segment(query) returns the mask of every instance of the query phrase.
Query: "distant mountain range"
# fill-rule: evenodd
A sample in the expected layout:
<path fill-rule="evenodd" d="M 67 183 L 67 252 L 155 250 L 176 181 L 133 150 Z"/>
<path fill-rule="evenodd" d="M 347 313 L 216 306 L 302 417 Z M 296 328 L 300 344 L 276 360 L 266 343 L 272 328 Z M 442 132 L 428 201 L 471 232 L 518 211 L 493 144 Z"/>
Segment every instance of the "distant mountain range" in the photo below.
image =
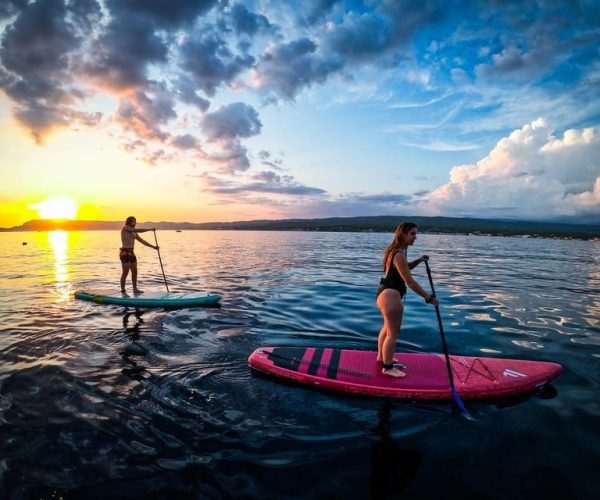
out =
<path fill-rule="evenodd" d="M 586 239 L 600 239 L 600 225 L 586 224 L 569 224 L 546 222 L 440 217 L 394 216 L 364 216 L 362 217 L 341 217 L 313 219 L 256 220 L 248 221 L 196 223 L 184 222 L 149 222 L 139 223 L 138 227 L 154 227 L 161 230 L 250 230 L 321 231 L 348 232 L 393 232 L 401 220 L 409 220 L 417 223 L 421 232 L 459 234 L 480 234 L 504 236 L 516 235 L 523 236 Z M 119 230 L 123 225 L 123 221 L 44 220 L 31 220 L 19 226 L 4 229 L 0 228 L 0 232 L 66 230 L 70 231 L 105 230 Z"/>

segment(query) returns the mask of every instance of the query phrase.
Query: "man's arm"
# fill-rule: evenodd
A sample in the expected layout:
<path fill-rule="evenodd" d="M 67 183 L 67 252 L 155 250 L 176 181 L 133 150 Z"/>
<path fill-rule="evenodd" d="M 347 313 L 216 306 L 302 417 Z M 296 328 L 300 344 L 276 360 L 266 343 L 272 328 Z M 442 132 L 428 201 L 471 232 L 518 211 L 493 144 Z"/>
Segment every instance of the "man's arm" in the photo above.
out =
<path fill-rule="evenodd" d="M 155 230 L 155 228 L 142 229 L 140 228 L 134 228 L 127 225 L 123 227 L 123 230 L 130 233 L 142 233 Z"/>
<path fill-rule="evenodd" d="M 158 250 L 159 247 L 151 244 L 146 241 L 137 234 L 135 236 L 136 240 L 143 244 L 144 245 L 154 249 Z M 150 231 L 148 230 L 143 230 L 139 232 Z"/>

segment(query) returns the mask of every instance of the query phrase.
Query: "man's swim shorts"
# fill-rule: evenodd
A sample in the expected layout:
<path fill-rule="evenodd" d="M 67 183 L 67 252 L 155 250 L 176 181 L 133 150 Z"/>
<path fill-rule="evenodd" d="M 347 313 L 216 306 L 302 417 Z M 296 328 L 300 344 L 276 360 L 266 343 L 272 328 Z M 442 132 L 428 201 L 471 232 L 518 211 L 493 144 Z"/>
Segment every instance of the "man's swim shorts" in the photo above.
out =
<path fill-rule="evenodd" d="M 137 261 L 134 251 L 130 248 L 120 248 L 120 251 L 119 256 L 122 263 L 126 263 L 128 264 L 132 263 L 136 263 Z"/>

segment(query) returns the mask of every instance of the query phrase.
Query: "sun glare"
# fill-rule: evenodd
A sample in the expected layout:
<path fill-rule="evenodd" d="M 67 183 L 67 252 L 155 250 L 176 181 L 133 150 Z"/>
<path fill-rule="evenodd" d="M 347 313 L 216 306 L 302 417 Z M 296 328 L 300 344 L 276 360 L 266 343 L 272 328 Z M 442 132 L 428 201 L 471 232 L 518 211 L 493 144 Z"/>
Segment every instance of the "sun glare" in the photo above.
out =
<path fill-rule="evenodd" d="M 62 197 L 54 197 L 38 203 L 30 205 L 30 208 L 37 210 L 38 213 L 41 219 L 73 219 L 76 217 L 79 207 L 77 202 L 71 199 Z"/>

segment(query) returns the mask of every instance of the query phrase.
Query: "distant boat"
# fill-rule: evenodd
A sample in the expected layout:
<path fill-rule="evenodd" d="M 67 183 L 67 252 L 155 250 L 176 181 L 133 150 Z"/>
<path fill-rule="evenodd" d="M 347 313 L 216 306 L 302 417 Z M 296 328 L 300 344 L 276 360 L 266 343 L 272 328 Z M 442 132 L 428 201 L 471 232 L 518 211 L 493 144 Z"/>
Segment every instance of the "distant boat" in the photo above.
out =
<path fill-rule="evenodd" d="M 179 229 L 177 229 L 176 232 L 183 232 Z"/>

